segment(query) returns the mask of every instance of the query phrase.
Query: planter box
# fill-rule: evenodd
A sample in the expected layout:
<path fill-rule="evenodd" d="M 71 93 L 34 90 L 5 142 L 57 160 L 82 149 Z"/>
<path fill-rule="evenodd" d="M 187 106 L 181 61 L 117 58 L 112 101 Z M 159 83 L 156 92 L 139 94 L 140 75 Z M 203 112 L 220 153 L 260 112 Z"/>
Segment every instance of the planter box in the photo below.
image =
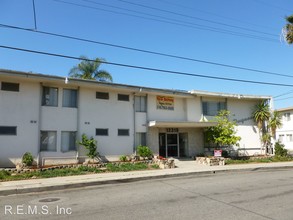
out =
<path fill-rule="evenodd" d="M 220 166 L 218 165 L 222 166 L 225 165 L 225 158 L 221 157 L 196 157 L 196 161 L 199 165 L 200 164 L 211 166 Z"/>

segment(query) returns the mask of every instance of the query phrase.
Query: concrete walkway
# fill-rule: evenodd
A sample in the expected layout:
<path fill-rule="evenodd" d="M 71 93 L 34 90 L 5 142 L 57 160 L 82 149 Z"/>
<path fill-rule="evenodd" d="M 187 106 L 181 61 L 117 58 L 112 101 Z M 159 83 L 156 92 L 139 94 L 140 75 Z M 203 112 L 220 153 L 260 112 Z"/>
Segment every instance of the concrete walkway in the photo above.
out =
<path fill-rule="evenodd" d="M 4 196 L 8 195 L 47 191 L 52 190 L 58 190 L 81 187 L 88 186 L 92 186 L 104 184 L 122 183 L 134 181 L 144 180 L 152 178 L 162 178 L 189 175 L 196 175 L 209 174 L 223 172 L 233 172 L 254 171 L 270 169 L 282 169 L 287 168 L 293 170 L 293 162 L 265 163 L 237 165 L 215 166 L 199 165 L 193 160 L 175 160 L 175 164 L 178 168 L 172 169 L 156 170 L 138 171 L 128 172 L 110 173 L 92 174 L 75 176 L 59 177 L 43 179 L 33 179 L 16 181 L 0 182 L 0 196 Z"/>

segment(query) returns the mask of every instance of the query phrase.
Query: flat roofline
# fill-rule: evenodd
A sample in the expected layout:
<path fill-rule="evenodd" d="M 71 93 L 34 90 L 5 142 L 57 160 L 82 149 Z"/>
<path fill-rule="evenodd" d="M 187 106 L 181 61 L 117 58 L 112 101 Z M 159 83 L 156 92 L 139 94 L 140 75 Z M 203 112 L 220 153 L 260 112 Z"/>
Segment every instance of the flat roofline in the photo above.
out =
<path fill-rule="evenodd" d="M 203 91 L 197 90 L 193 90 L 189 92 L 191 93 L 191 94 L 199 96 L 212 97 L 220 97 L 227 98 L 244 99 L 264 99 L 262 100 L 272 99 L 272 96 L 264 95 L 256 95 L 238 94 L 227 93 L 215 92 Z"/>
<path fill-rule="evenodd" d="M 277 109 L 275 110 L 279 112 L 280 112 L 293 110 L 293 106 L 291 106 L 289 107 Z"/>
<path fill-rule="evenodd" d="M 264 99 L 262 100 L 272 99 L 272 96 L 245 95 L 241 94 L 234 94 L 214 92 L 194 90 L 189 91 L 172 89 L 167 89 L 155 88 L 140 86 L 129 85 L 125 84 L 113 83 L 90 80 L 80 79 L 61 76 L 52 75 L 36 73 L 20 71 L 10 70 L 4 69 L 0 69 L 0 75 L 7 75 L 20 76 L 28 78 L 42 79 L 62 81 L 65 81 L 66 78 L 71 82 L 78 84 L 91 85 L 95 85 L 103 87 L 108 87 L 124 89 L 130 90 L 134 92 L 141 93 L 159 93 L 171 95 L 176 96 L 192 97 L 196 96 L 211 97 L 221 97 L 225 98 L 244 99 Z"/>

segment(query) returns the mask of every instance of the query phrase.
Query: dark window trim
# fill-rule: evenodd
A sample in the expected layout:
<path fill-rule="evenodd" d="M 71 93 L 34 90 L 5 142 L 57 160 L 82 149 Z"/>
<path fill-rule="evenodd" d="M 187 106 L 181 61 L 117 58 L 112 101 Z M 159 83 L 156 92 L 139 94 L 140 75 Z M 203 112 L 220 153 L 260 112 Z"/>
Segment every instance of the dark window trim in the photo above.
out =
<path fill-rule="evenodd" d="M 96 92 L 96 99 L 110 100 L 109 99 L 109 93 L 107 92 Z"/>
<path fill-rule="evenodd" d="M 129 101 L 130 100 L 129 95 L 125 94 L 118 94 L 118 101 Z"/>
<path fill-rule="evenodd" d="M 129 129 L 118 129 L 118 136 L 130 136 L 130 133 Z"/>
<path fill-rule="evenodd" d="M 96 136 L 109 136 L 109 129 L 97 128 L 96 129 Z M 98 133 L 99 130 L 101 133 Z"/>
<path fill-rule="evenodd" d="M 42 89 L 42 106 L 51 107 L 58 107 L 59 101 L 59 88 L 57 87 L 47 86 L 43 86 Z M 46 105 L 45 98 L 45 91 L 44 93 L 45 88 L 49 88 L 50 90 L 50 88 L 55 89 L 57 89 L 57 104 L 55 105 Z"/>
<path fill-rule="evenodd" d="M 13 136 L 17 135 L 17 126 L 0 126 L 0 135 L 13 135 Z"/>
<path fill-rule="evenodd" d="M 19 83 L 3 82 L 1 82 L 1 90 L 4 91 L 19 92 Z"/>

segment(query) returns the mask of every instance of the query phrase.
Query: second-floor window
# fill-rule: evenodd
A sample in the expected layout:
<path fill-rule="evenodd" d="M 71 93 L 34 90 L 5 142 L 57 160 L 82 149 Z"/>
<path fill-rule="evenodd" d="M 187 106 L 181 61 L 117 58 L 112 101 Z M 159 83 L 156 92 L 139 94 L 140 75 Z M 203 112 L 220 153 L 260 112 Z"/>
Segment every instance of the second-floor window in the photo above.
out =
<path fill-rule="evenodd" d="M 291 119 L 290 115 L 291 117 L 290 113 L 284 113 L 284 117 L 283 115 L 285 121 L 290 121 Z"/>
<path fill-rule="evenodd" d="M 135 96 L 135 111 L 138 112 L 146 112 L 146 96 Z"/>
<path fill-rule="evenodd" d="M 63 101 L 62 105 L 63 107 L 67 107 L 76 108 L 77 106 L 77 90 L 71 89 L 63 89 L 63 98 L 62 103 Z"/>
<path fill-rule="evenodd" d="M 56 106 L 54 107 L 58 106 L 58 88 L 48 87 L 43 87 L 42 104 L 44 106 Z"/>
<path fill-rule="evenodd" d="M 217 115 L 219 111 L 224 110 L 226 110 L 227 106 L 226 108 L 226 102 L 214 102 L 210 101 L 208 102 L 204 102 L 202 103 L 203 109 L 203 115 L 208 116 L 215 116 Z"/>

